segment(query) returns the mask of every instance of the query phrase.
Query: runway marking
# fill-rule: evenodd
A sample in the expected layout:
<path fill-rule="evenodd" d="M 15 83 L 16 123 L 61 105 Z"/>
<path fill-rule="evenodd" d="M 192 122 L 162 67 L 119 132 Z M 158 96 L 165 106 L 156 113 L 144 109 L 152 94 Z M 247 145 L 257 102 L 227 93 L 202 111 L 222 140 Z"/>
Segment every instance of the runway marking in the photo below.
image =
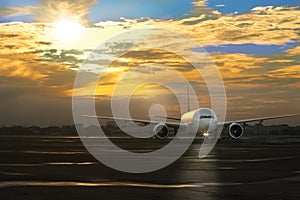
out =
<path fill-rule="evenodd" d="M 261 162 L 272 161 L 283 160 L 296 159 L 300 157 L 292 156 L 288 156 L 290 157 L 285 157 L 269 158 L 253 159 L 221 159 L 223 158 L 219 159 L 201 159 L 201 162 L 218 162 L 216 161 L 223 162 Z"/>
<path fill-rule="evenodd" d="M 99 164 L 99 162 L 48 162 L 50 163 L 45 163 L 43 164 L 50 165 L 92 165 Z"/>
<path fill-rule="evenodd" d="M 82 151 L 67 151 L 69 152 L 63 151 L 23 151 L 23 153 L 30 154 L 46 154 L 61 155 L 67 155 L 82 154 L 88 154 L 88 152 Z"/>
<path fill-rule="evenodd" d="M 34 181 L 6 181 L 4 182 L 0 182 L 0 188 L 19 187 L 73 187 L 135 187 L 148 188 L 167 189 L 171 189 L 192 188 L 215 187 L 224 186 L 233 186 L 240 185 L 243 183 L 201 183 L 179 184 L 171 184 L 167 185 L 161 184 L 137 183 L 123 182 L 106 182 L 102 183 L 82 182 L 46 182 L 40 181 L 42 182 Z"/>
<path fill-rule="evenodd" d="M 100 164 L 97 162 L 49 162 L 45 163 L 28 163 L 24 164 L 20 163 L 10 163 L 0 164 L 0 166 L 17 167 L 33 167 L 37 166 L 54 165 L 95 165 Z M 226 162 L 260 162 L 273 161 L 282 160 L 295 159 L 300 157 L 289 156 L 291 157 L 268 158 L 256 159 L 238 159 L 234 160 L 226 159 L 202 159 L 201 162 L 215 162 L 219 161 Z"/>
<path fill-rule="evenodd" d="M 21 173 L 14 172 L 4 171 L 0 171 L 0 174 L 14 176 L 28 176 L 31 174 Z"/>
<path fill-rule="evenodd" d="M 279 178 L 269 179 L 267 180 L 257 181 L 246 183 L 244 184 L 262 184 L 271 183 L 286 182 L 298 182 L 300 181 L 300 177 L 299 175 L 295 175 L 293 176 L 283 177 Z"/>
<path fill-rule="evenodd" d="M 60 165 L 95 165 L 100 163 L 96 162 L 49 162 L 47 163 L 39 163 L 23 164 L 12 163 L 4 164 L 0 164 L 0 166 L 17 167 L 34 167 L 38 166 L 53 165 L 57 165 L 55 166 Z"/>
<path fill-rule="evenodd" d="M 0 182 L 0 188 L 21 187 L 134 187 L 145 188 L 168 189 L 173 189 L 194 188 L 215 187 L 234 186 L 245 185 L 245 184 L 249 185 L 253 185 L 271 183 L 286 182 L 288 181 L 297 182 L 300 180 L 300 176 L 292 176 L 290 177 L 285 177 L 273 179 L 257 181 L 249 182 L 216 182 L 196 183 L 174 184 L 156 184 L 146 183 L 124 182 L 105 182 L 101 183 L 85 182 L 63 181 L 52 181 L 54 182 L 46 181 L 8 181 Z"/>

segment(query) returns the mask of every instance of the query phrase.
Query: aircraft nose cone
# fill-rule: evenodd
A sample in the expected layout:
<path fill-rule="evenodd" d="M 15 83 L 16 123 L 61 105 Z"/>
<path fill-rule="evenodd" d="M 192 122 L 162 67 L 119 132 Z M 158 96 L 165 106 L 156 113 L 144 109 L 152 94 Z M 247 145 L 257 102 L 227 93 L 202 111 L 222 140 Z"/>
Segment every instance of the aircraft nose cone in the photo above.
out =
<path fill-rule="evenodd" d="M 216 120 L 206 119 L 204 120 L 202 120 L 200 121 L 199 132 L 211 132 L 215 130 L 216 130 L 217 126 L 217 124 Z"/>
<path fill-rule="evenodd" d="M 216 120 L 210 120 L 208 128 L 208 132 L 211 132 L 217 129 L 217 124 Z"/>

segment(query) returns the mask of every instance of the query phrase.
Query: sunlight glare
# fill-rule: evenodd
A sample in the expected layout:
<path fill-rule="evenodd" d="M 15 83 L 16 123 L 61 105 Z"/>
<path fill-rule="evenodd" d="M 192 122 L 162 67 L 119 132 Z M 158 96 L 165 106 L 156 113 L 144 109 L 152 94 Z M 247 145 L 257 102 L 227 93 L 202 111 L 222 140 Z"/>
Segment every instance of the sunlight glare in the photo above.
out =
<path fill-rule="evenodd" d="M 84 26 L 77 22 L 78 21 L 68 19 L 64 19 L 59 21 L 58 20 L 55 24 L 54 22 L 54 36 L 57 40 L 61 42 L 68 43 L 74 42 L 79 39 L 80 35 L 81 35 L 84 28 Z"/>

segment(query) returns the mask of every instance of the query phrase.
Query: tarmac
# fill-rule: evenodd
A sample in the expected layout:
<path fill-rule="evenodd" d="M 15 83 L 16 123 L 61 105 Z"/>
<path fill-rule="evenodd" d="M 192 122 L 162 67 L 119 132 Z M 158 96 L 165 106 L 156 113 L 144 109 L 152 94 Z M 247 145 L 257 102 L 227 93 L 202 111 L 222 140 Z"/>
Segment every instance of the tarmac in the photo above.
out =
<path fill-rule="evenodd" d="M 279 139 L 261 138 L 247 138 L 235 141 L 228 139 L 221 140 L 207 157 L 200 160 L 197 156 L 202 141 L 197 139 L 187 152 L 178 160 L 166 168 L 151 173 L 133 174 L 116 171 L 102 164 L 88 153 L 78 137 L 66 137 L 60 136 L 56 137 L 38 136 L 0 136 L 0 199 L 28 199 L 32 200 L 49 199 L 117 199 L 124 200 L 131 199 L 135 200 L 146 199 L 168 199 L 172 200 L 193 199 L 241 200 L 246 199 L 283 200 L 300 199 L 300 138 L 283 138 Z M 155 139 L 138 140 L 125 138 L 114 138 L 116 143 L 121 143 L 122 148 L 137 150 L 142 147 L 152 150 L 165 144 Z"/>

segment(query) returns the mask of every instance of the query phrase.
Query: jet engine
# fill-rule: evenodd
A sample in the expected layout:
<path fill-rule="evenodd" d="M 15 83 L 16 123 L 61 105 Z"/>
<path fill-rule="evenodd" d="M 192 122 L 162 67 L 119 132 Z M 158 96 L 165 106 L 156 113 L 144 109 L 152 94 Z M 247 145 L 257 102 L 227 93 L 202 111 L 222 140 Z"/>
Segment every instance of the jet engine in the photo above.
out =
<path fill-rule="evenodd" d="M 232 123 L 228 128 L 228 134 L 231 138 L 236 139 L 237 139 L 241 138 L 244 132 L 243 126 L 237 123 Z"/>
<path fill-rule="evenodd" d="M 168 138 L 170 132 L 168 126 L 162 123 L 159 124 L 158 124 L 154 127 L 153 131 L 155 135 L 158 139 L 163 140 L 167 138 Z"/>

